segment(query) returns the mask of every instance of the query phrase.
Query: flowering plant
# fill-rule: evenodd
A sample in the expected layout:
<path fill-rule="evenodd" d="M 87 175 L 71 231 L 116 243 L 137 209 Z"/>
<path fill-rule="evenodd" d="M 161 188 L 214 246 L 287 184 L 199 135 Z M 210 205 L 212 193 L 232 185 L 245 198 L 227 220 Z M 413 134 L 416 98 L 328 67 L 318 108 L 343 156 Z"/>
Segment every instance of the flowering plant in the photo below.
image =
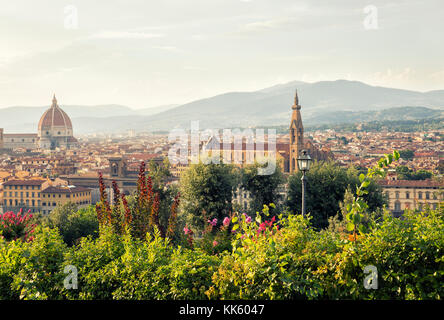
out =
<path fill-rule="evenodd" d="M 23 209 L 20 209 L 19 213 L 15 214 L 14 212 L 10 211 L 0 215 L 0 236 L 8 241 L 20 239 L 27 241 L 32 241 L 34 238 L 33 234 L 35 226 L 35 224 L 30 223 L 33 216 L 29 211 L 23 215 Z"/>

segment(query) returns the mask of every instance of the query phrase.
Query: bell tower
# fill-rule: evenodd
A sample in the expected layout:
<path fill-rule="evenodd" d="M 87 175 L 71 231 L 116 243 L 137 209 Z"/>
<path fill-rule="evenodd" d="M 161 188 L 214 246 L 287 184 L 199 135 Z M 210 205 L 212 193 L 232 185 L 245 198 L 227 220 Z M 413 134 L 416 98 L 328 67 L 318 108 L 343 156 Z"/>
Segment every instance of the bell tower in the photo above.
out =
<path fill-rule="evenodd" d="M 109 158 L 110 170 L 110 176 L 112 177 L 116 177 L 121 178 L 126 176 L 126 160 L 121 157 L 112 157 L 114 158 Z"/>
<path fill-rule="evenodd" d="M 0 129 L 0 149 L 4 148 L 3 147 L 3 130 L 5 129 L 1 128 Z"/>
<path fill-rule="evenodd" d="M 294 173 L 298 170 L 297 163 L 297 159 L 300 153 L 303 148 L 303 129 L 302 120 L 300 112 L 301 107 L 299 103 L 297 91 L 296 91 L 294 100 L 294 104 L 292 107 L 293 112 L 292 113 L 291 121 L 289 131 L 290 129 L 290 154 L 289 165 L 290 173 Z"/>

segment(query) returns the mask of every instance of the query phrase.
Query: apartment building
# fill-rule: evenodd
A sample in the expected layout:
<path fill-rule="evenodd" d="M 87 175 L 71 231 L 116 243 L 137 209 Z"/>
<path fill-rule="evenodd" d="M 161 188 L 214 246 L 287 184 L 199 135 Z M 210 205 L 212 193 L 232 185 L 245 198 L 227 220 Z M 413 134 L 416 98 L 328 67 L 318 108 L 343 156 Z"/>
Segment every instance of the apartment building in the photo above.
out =
<path fill-rule="evenodd" d="M 406 209 L 419 210 L 423 209 L 423 207 L 428 206 L 433 209 L 437 209 L 440 204 L 444 201 L 443 183 L 431 180 L 383 180 L 378 182 L 382 187 L 385 194 L 389 202 L 389 208 L 395 216 L 403 215 L 402 214 Z"/>
<path fill-rule="evenodd" d="M 51 180 L 39 179 L 14 179 L 3 183 L 2 198 L 2 212 L 12 211 L 17 212 L 21 209 L 25 211 L 49 213 L 58 206 L 71 202 L 76 204 L 80 207 L 88 206 L 91 202 L 91 190 L 87 188 L 82 187 L 59 185 L 52 185 Z"/>
<path fill-rule="evenodd" d="M 42 197 L 41 202 L 42 206 L 41 211 L 45 214 L 49 213 L 57 207 L 65 204 L 69 202 L 76 204 L 80 208 L 85 207 L 91 204 L 91 190 L 88 188 L 73 186 L 49 186 L 41 192 Z"/>

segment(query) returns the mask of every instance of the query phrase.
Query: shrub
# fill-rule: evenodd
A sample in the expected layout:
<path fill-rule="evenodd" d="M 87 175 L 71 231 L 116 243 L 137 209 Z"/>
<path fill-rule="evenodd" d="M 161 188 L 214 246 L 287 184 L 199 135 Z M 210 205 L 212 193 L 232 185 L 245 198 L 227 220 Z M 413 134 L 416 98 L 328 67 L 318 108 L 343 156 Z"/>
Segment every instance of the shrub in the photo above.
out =
<path fill-rule="evenodd" d="M 64 205 L 53 210 L 44 220 L 46 224 L 53 228 L 58 228 L 64 240 L 64 242 L 70 246 L 79 242 L 80 238 L 90 235 L 94 238 L 98 237 L 99 225 L 96 212 L 92 206 L 78 210 L 77 206 L 71 202 Z"/>
<path fill-rule="evenodd" d="M 62 266 L 64 253 L 66 250 L 66 246 L 56 230 L 52 230 L 46 227 L 37 227 L 34 241 L 25 243 L 19 240 L 14 240 L 0 248 L 0 298 L 5 299 L 57 299 L 61 298 L 61 292 L 64 278 Z"/>

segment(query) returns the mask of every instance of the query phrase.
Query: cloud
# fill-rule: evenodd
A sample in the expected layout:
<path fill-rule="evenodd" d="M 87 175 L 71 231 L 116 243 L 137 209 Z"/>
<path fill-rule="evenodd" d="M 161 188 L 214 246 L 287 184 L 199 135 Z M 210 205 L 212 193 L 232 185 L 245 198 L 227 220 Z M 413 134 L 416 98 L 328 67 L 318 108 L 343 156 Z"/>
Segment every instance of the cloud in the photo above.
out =
<path fill-rule="evenodd" d="M 89 36 L 90 39 L 143 39 L 158 38 L 166 36 L 164 34 L 152 33 L 137 32 L 115 31 L 103 31 Z"/>
<path fill-rule="evenodd" d="M 390 68 L 388 69 L 384 72 L 377 72 L 372 75 L 374 81 L 384 83 L 384 84 L 393 82 L 394 81 L 407 81 L 411 79 L 414 74 L 413 70 L 409 67 L 406 67 L 405 69 L 398 72 L 394 71 Z"/>
<path fill-rule="evenodd" d="M 175 52 L 181 52 L 181 50 L 174 46 L 152 46 L 153 49 L 164 50 L 164 51 Z"/>

